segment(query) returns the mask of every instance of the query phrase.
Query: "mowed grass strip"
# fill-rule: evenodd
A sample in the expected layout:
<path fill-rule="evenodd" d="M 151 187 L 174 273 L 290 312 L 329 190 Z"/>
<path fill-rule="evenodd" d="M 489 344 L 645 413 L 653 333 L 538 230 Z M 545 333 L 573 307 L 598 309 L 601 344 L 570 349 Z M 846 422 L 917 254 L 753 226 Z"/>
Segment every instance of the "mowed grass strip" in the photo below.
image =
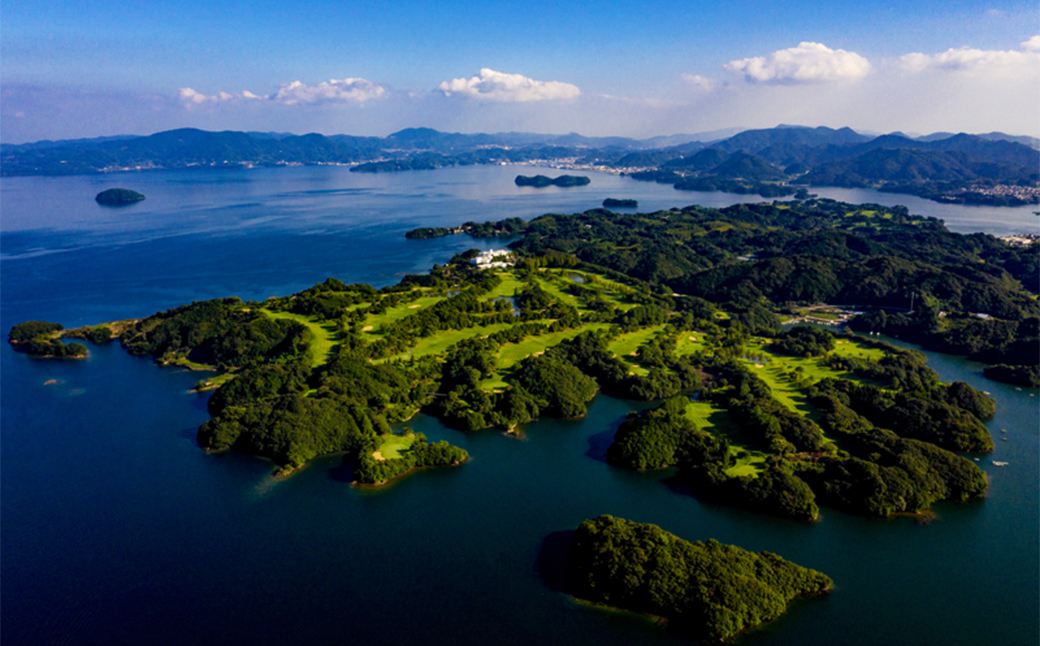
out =
<path fill-rule="evenodd" d="M 544 335 L 535 336 L 514 344 L 506 344 L 501 347 L 498 354 L 498 369 L 508 369 L 523 359 L 534 354 L 539 353 L 563 341 L 574 337 L 588 330 L 597 330 L 607 328 L 608 324 L 599 323 L 586 325 L 579 329 L 570 329 Z"/>
<path fill-rule="evenodd" d="M 579 284 L 583 287 L 598 292 L 602 298 L 616 307 L 620 311 L 626 311 L 634 307 L 636 303 L 626 302 L 626 295 L 635 291 L 620 284 L 608 281 L 600 276 L 573 270 L 566 270 L 559 273 L 545 273 L 539 276 L 539 282 L 544 289 L 554 296 L 576 307 L 581 311 L 587 311 L 578 298 L 564 291 L 567 284 Z M 579 283 L 571 278 L 572 275 L 581 276 L 586 282 Z"/>
<path fill-rule="evenodd" d="M 504 297 L 512 297 L 519 290 L 523 287 L 524 283 L 518 279 L 515 272 L 503 271 L 498 273 L 502 281 L 500 285 L 481 297 L 482 300 L 494 299 Z"/>
<path fill-rule="evenodd" d="M 411 447 L 415 440 L 415 433 L 408 433 L 406 434 L 385 434 L 380 436 L 375 450 L 373 454 L 377 459 L 396 459 L 402 457 L 402 453 L 407 451 Z"/>
<path fill-rule="evenodd" d="M 867 347 L 851 340 L 845 339 L 836 339 L 836 344 L 834 353 L 839 356 L 844 356 L 863 359 L 877 360 L 883 357 L 885 353 L 880 349 Z"/>
<path fill-rule="evenodd" d="M 675 355 L 682 356 L 710 349 L 705 334 L 697 331 L 683 331 L 676 345 Z"/>
<path fill-rule="evenodd" d="M 608 345 L 608 350 L 620 358 L 624 359 L 628 356 L 637 351 L 639 347 L 643 345 L 653 338 L 664 328 L 663 324 L 620 335 Z"/>
<path fill-rule="evenodd" d="M 388 309 L 383 314 L 371 315 L 364 321 L 362 334 L 369 342 L 380 337 L 378 333 L 381 326 L 391 324 L 434 304 L 446 298 L 441 296 L 425 296 L 405 304 Z"/>
<path fill-rule="evenodd" d="M 425 338 L 418 339 L 410 351 L 392 357 L 374 360 L 374 363 L 380 363 L 393 359 L 405 358 L 409 355 L 416 357 L 420 357 L 443 352 L 460 341 L 471 338 L 488 336 L 496 332 L 513 327 L 512 323 L 497 324 L 454 330 L 443 331 Z"/>
<path fill-rule="evenodd" d="M 731 419 L 727 410 L 707 402 L 694 401 L 688 404 L 686 414 L 687 418 L 699 429 L 717 436 L 725 437 L 730 443 L 730 454 L 734 459 L 734 465 L 724 472 L 730 477 L 755 475 L 764 468 L 768 455 L 760 451 L 751 450 L 740 442 L 740 429 Z"/>
<path fill-rule="evenodd" d="M 332 357 L 335 343 L 338 332 L 334 324 L 319 324 L 312 318 L 299 314 L 287 312 L 278 312 L 265 309 L 260 309 L 262 313 L 273 319 L 280 320 L 290 320 L 295 321 L 305 326 L 311 334 L 310 345 L 310 356 L 312 368 L 326 364 Z"/>

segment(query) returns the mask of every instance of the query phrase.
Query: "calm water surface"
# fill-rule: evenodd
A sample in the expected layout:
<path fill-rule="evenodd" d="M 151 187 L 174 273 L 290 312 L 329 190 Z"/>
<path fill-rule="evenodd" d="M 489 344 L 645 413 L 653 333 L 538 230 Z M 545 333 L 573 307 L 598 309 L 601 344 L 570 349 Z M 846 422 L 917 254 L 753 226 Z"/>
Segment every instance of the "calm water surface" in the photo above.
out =
<path fill-rule="evenodd" d="M 319 460 L 287 481 L 273 482 L 270 463 L 237 454 L 205 455 L 194 442 L 196 427 L 207 419 L 204 396 L 187 393 L 200 374 L 155 366 L 114 346 L 93 346 L 89 361 L 61 363 L 32 359 L 0 346 L 0 595 L 2 644 L 350 643 L 355 644 L 577 644 L 684 643 L 640 619 L 578 606 L 542 577 L 537 564 L 559 534 L 602 512 L 653 523 L 690 540 L 712 539 L 775 553 L 833 576 L 838 587 L 829 597 L 797 602 L 783 619 L 740 639 L 741 644 L 1036 644 L 1040 639 L 1040 515 L 1037 393 L 984 380 L 980 364 L 929 352 L 929 361 L 945 380 L 963 379 L 997 397 L 996 452 L 978 462 L 991 478 L 990 496 L 982 502 L 937 505 L 938 520 L 924 526 L 911 519 L 870 520 L 826 509 L 821 523 L 804 525 L 701 503 L 668 484 L 669 472 L 634 474 L 608 467 L 601 456 L 625 413 L 646 405 L 598 397 L 586 420 L 536 422 L 521 442 L 490 431 L 464 436 L 420 415 L 409 426 L 466 448 L 474 459 L 462 468 L 421 472 L 386 489 L 358 490 L 338 456 Z M 717 193 L 680 193 L 668 187 L 595 174 L 589 187 L 538 190 L 513 186 L 516 167 L 479 167 L 386 175 L 354 175 L 341 168 L 293 168 L 247 171 L 161 172 L 111 177 L 5 178 L 0 196 L 1 327 L 29 319 L 56 320 L 70 326 L 140 316 L 198 299 L 230 295 L 255 298 L 291 293 L 332 276 L 382 286 L 466 249 L 501 245 L 458 236 L 424 242 L 403 239 L 409 228 L 593 209 L 606 197 L 635 198 L 646 211 L 698 202 L 719 207 L 743 198 Z M 953 230 L 1003 233 L 1037 226 L 1030 211 L 924 204 L 911 211 L 943 218 Z M 148 195 L 147 201 L 125 209 L 105 209 L 92 202 L 97 191 L 123 185 Z M 859 191 L 828 198 L 908 204 L 906 197 Z"/>

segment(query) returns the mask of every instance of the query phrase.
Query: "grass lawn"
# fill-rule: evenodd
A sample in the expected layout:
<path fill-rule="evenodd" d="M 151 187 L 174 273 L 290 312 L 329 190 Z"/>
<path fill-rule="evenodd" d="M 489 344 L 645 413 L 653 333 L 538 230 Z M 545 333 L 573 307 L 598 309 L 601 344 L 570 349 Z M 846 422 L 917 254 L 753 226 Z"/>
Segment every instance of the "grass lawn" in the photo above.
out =
<path fill-rule="evenodd" d="M 280 320 L 290 320 L 295 321 L 305 326 L 311 334 L 310 345 L 310 356 L 312 368 L 326 364 L 332 357 L 336 339 L 338 332 L 334 324 L 319 324 L 312 318 L 300 314 L 285 312 L 277 312 L 265 309 L 260 309 L 263 314 L 273 319 Z"/>
<path fill-rule="evenodd" d="M 608 350 L 620 358 L 624 359 L 638 350 L 638 348 L 653 338 L 663 329 L 664 325 L 659 325 L 648 328 L 639 330 L 621 335 L 608 345 Z"/>
<path fill-rule="evenodd" d="M 197 387 L 201 386 L 202 389 L 208 390 L 215 389 L 237 376 L 237 375 L 231 372 L 229 372 L 220 374 L 208 379 L 202 380 L 197 384 Z"/>
<path fill-rule="evenodd" d="M 442 296 L 427 296 L 399 306 L 387 309 L 383 314 L 369 316 L 364 322 L 362 336 L 368 341 L 373 341 L 379 338 L 378 331 L 382 325 L 394 323 L 424 308 L 443 300 Z"/>
<path fill-rule="evenodd" d="M 588 330 L 597 330 L 607 328 L 609 324 L 599 323 L 586 325 L 579 329 L 566 330 L 550 334 L 531 337 L 518 343 L 506 344 L 501 347 L 497 356 L 498 372 L 481 382 L 481 388 L 487 390 L 501 390 L 509 387 L 505 380 L 512 367 L 528 356 L 540 353 L 564 340 L 572 338 Z"/>
<path fill-rule="evenodd" d="M 687 418 L 691 420 L 697 428 L 715 435 L 725 436 L 730 441 L 730 453 L 734 459 L 734 465 L 725 471 L 727 475 L 732 477 L 736 476 L 755 475 L 762 469 L 767 459 L 767 454 L 747 448 L 741 441 L 740 429 L 732 420 L 726 410 L 707 402 L 690 402 L 687 407 Z"/>
<path fill-rule="evenodd" d="M 374 363 L 380 363 L 392 359 L 407 357 L 409 353 L 415 357 L 420 357 L 440 353 L 462 340 L 470 338 L 487 336 L 496 332 L 512 327 L 514 323 L 503 323 L 484 326 L 479 326 L 458 330 L 449 330 L 440 332 L 425 338 L 417 339 L 415 344 L 408 353 L 399 354 L 394 357 L 375 360 Z"/>
<path fill-rule="evenodd" d="M 863 346 L 856 342 L 844 339 L 837 339 L 834 353 L 839 356 L 846 356 L 874 360 L 879 359 L 884 356 L 884 351 L 876 348 L 871 348 Z"/>
<path fill-rule="evenodd" d="M 503 282 L 500 285 L 481 297 L 481 300 L 493 299 L 503 297 L 511 297 L 525 284 L 517 278 L 515 273 L 510 271 L 502 271 L 498 273 Z"/>
<path fill-rule="evenodd" d="M 677 356 L 684 356 L 695 352 L 709 349 L 705 334 L 697 331 L 689 331 L 682 334 L 677 342 L 675 351 Z"/>
<path fill-rule="evenodd" d="M 374 455 L 378 454 L 377 459 L 394 459 L 402 457 L 402 453 L 408 450 L 415 441 L 415 433 L 399 434 L 385 434 L 380 436 Z"/>
<path fill-rule="evenodd" d="M 562 288 L 553 280 L 551 275 L 539 275 L 537 279 L 540 286 L 554 297 L 580 310 L 585 309 L 581 305 L 576 297 L 568 293 L 564 292 Z"/>

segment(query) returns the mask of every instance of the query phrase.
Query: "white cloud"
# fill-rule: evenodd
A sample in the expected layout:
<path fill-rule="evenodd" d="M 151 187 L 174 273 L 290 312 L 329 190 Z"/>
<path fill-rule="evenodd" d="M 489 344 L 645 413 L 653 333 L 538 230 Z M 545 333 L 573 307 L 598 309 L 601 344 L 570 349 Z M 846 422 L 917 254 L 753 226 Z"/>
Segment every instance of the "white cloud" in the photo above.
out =
<path fill-rule="evenodd" d="M 1040 67 L 1040 54 L 1035 50 L 1040 50 L 1040 36 L 1035 36 L 1022 44 L 1023 51 L 980 50 L 967 47 L 963 47 L 932 55 L 917 53 L 906 54 L 899 59 L 899 64 L 906 72 L 917 73 L 939 70 L 939 71 L 960 72 L 983 71 L 990 73 L 1003 73 L 1036 72 Z"/>
<path fill-rule="evenodd" d="M 331 102 L 336 103 L 363 103 L 370 100 L 386 98 L 388 92 L 384 87 L 361 78 L 347 78 L 340 80 L 335 79 L 312 86 L 307 85 L 299 81 L 283 84 L 279 90 L 272 98 L 276 101 L 288 105 L 293 105 L 301 103 L 314 104 Z"/>
<path fill-rule="evenodd" d="M 495 71 L 488 68 L 482 68 L 479 75 L 468 79 L 460 78 L 442 82 L 437 88 L 447 96 L 457 95 L 470 98 L 501 102 L 521 102 L 575 99 L 582 93 L 577 86 L 559 81 L 539 81 L 517 74 L 508 74 Z"/>
<path fill-rule="evenodd" d="M 248 91 L 244 91 L 238 95 L 233 95 L 226 92 L 220 92 L 214 95 L 205 95 L 191 88 L 180 88 L 179 93 L 180 99 L 187 109 L 189 108 L 203 104 L 223 103 L 236 100 L 247 99 L 252 100 L 267 98 L 265 97 L 260 97 Z"/>
<path fill-rule="evenodd" d="M 687 74 L 685 73 L 681 75 L 682 80 L 688 84 L 703 91 L 711 91 L 718 87 L 718 82 L 713 79 L 699 75 Z"/>
<path fill-rule="evenodd" d="M 833 50 L 820 43 L 802 42 L 796 47 L 777 51 L 764 57 L 755 57 L 732 61 L 724 66 L 729 71 L 743 74 L 747 81 L 766 83 L 800 83 L 836 81 L 858 79 L 868 74 L 871 70 L 871 66 L 867 59 L 855 53 L 839 49 Z"/>

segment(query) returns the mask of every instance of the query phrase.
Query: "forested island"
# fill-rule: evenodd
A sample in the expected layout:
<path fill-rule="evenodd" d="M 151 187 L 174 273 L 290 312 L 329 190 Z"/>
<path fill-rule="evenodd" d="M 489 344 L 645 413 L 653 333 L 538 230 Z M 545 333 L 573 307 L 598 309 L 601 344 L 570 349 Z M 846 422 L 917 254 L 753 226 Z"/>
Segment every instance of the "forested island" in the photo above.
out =
<path fill-rule="evenodd" d="M 601 205 L 606 208 L 638 208 L 638 201 L 634 199 L 628 199 L 606 198 Z"/>
<path fill-rule="evenodd" d="M 661 404 L 622 423 L 604 459 L 622 469 L 674 468 L 696 497 L 798 520 L 816 520 L 821 504 L 869 516 L 924 512 L 939 500 L 967 500 L 984 496 L 987 482 L 977 465 L 956 453 L 986 453 L 994 444 L 982 422 L 993 415 L 993 400 L 964 383 L 942 384 L 920 354 L 892 346 L 869 335 L 839 334 L 804 327 L 782 330 L 779 323 L 818 302 L 855 305 L 868 332 L 897 330 L 958 353 L 1030 370 L 1038 360 L 1038 305 L 1021 281 L 1035 275 L 1038 248 L 1015 248 L 989 235 L 953 235 L 937 220 L 912 216 L 903 209 L 812 200 L 711 209 L 698 206 L 625 216 L 605 210 L 414 231 L 413 241 L 460 232 L 480 237 L 510 236 L 515 266 L 483 270 L 473 262 L 476 249 L 382 289 L 330 279 L 293 295 L 252 302 L 231 298 L 193 303 L 140 319 L 66 331 L 56 324 L 26 323 L 12 330 L 11 343 L 75 337 L 97 343 L 116 338 L 130 351 L 166 364 L 215 371 L 197 387 L 216 390 L 208 403 L 212 418 L 198 429 L 198 443 L 208 450 L 234 449 L 271 459 L 284 475 L 322 455 L 344 453 L 358 483 L 384 482 L 418 467 L 463 464 L 466 451 L 391 427 L 422 411 L 465 433 L 494 428 L 513 434 L 538 417 L 581 418 L 596 394 Z"/>
<path fill-rule="evenodd" d="M 543 188 L 548 186 L 567 187 L 587 185 L 592 181 L 586 176 L 563 175 L 553 178 L 543 175 L 529 176 L 519 175 L 514 179 L 516 186 L 525 186 L 537 188 Z"/>
<path fill-rule="evenodd" d="M 96 195 L 95 200 L 100 204 L 108 206 L 123 206 L 135 203 L 146 199 L 143 194 L 128 189 L 118 188 L 112 188 L 101 192 Z"/>
<path fill-rule="evenodd" d="M 833 581 L 822 573 L 796 565 L 768 552 L 756 553 L 712 540 L 691 543 L 650 524 L 642 524 L 609 516 L 602 516 L 582 522 L 571 540 L 567 577 L 569 592 L 580 599 L 663 618 L 676 633 L 702 641 L 713 642 L 727 640 L 780 616 L 794 598 L 828 593 L 833 587 Z"/>
<path fill-rule="evenodd" d="M 61 324 L 41 321 L 27 321 L 14 326 L 9 334 L 9 341 L 15 349 L 40 358 L 69 359 L 76 359 L 87 358 L 88 350 L 83 344 L 75 343 L 64 344 L 59 339 L 64 328 Z"/>

